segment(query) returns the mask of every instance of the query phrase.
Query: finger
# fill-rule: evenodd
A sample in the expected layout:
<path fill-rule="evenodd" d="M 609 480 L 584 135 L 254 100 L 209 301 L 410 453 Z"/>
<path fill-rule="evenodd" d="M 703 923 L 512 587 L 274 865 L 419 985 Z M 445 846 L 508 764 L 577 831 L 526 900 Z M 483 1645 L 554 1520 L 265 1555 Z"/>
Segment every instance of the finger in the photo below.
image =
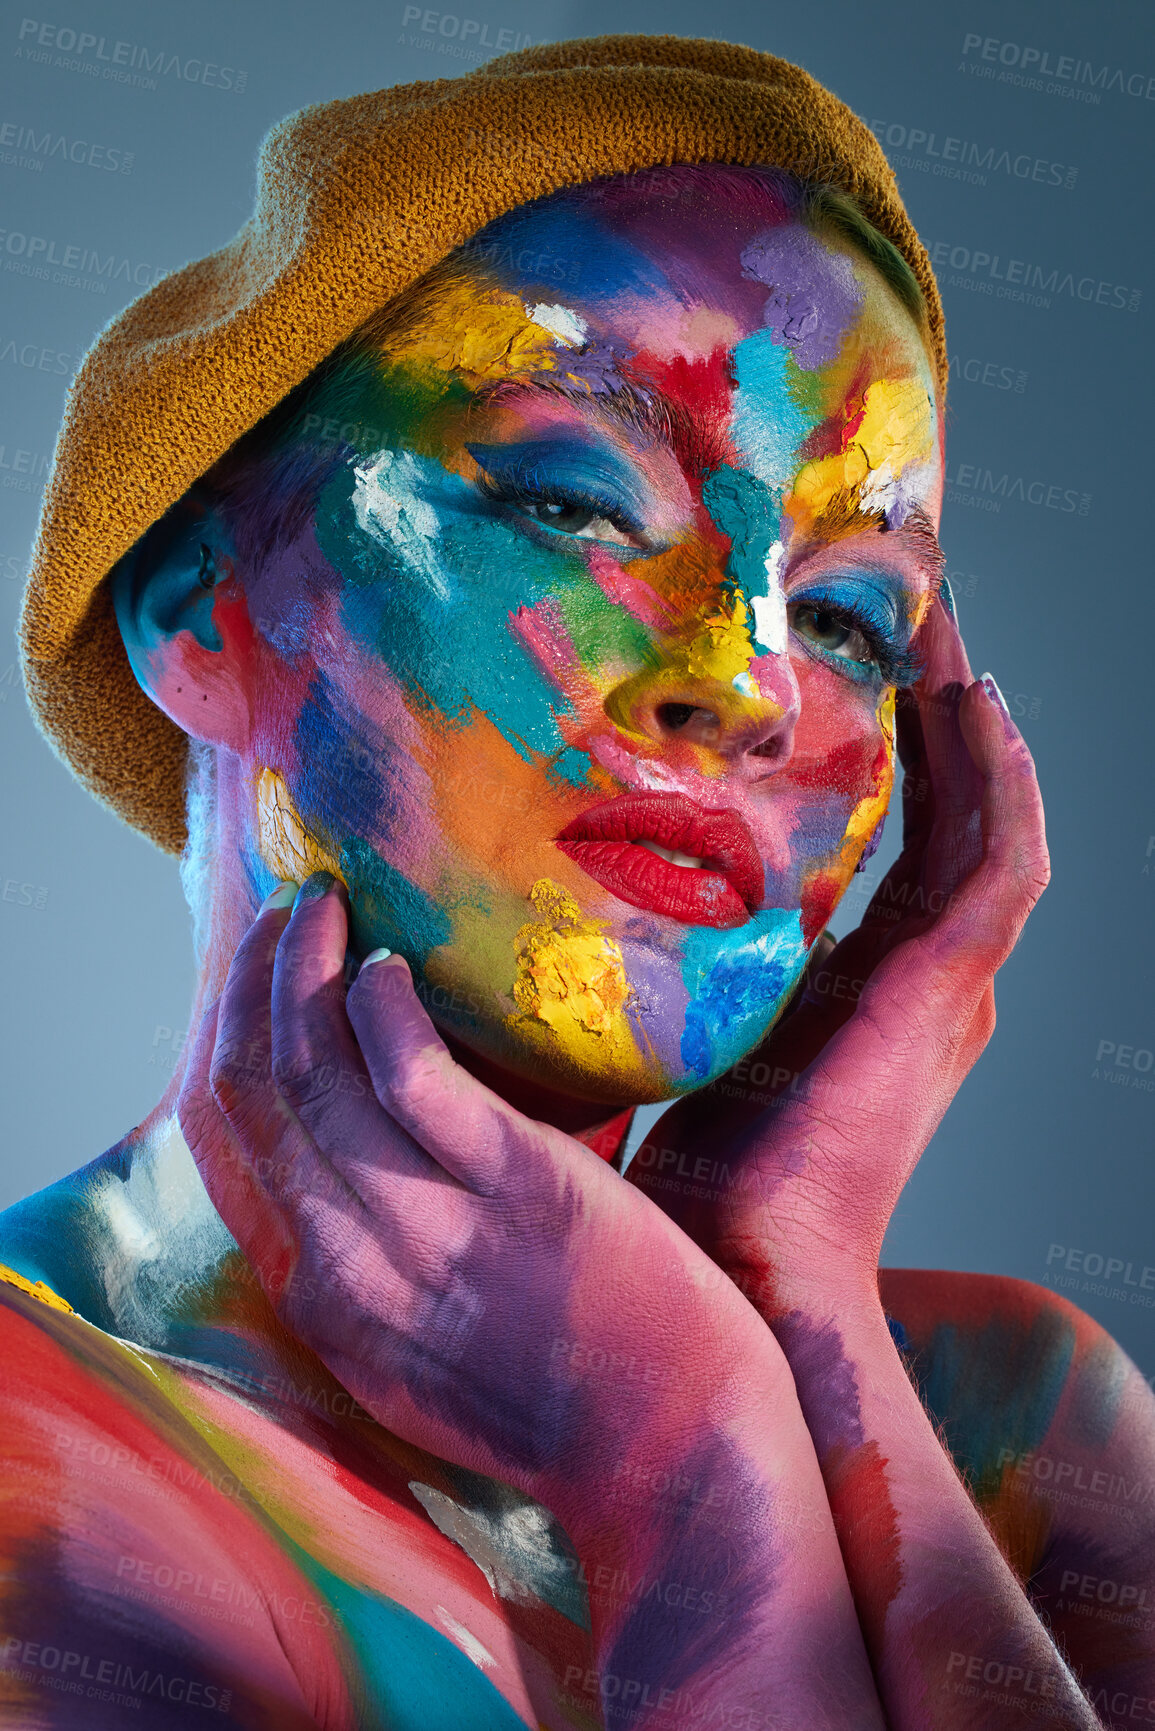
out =
<path fill-rule="evenodd" d="M 401 956 L 386 955 L 379 959 L 367 958 L 347 997 L 348 1013 L 380 1104 L 444 1169 L 478 1195 L 494 1195 L 523 1171 L 526 1136 L 540 1135 L 543 1153 L 553 1145 L 553 1132 L 522 1117 L 453 1060 L 416 995 L 408 967 Z M 581 1144 L 564 1137 L 575 1159 L 588 1152 L 590 1161 L 603 1164 Z"/>
<path fill-rule="evenodd" d="M 1042 800 L 1031 755 L 992 682 L 976 681 L 967 691 L 960 706 L 960 730 L 983 784 L 980 812 L 982 856 L 981 863 L 955 891 L 934 934 L 938 946 L 962 948 L 993 970 L 1003 963 L 1013 947 L 1030 912 L 1049 881 L 1050 871 Z"/>
<path fill-rule="evenodd" d="M 388 1191 L 389 1182 L 403 1175 L 428 1178 L 440 1171 L 403 1128 L 382 1109 L 346 1010 L 345 961 L 348 927 L 345 887 L 328 873 L 316 873 L 303 885 L 277 947 L 272 972 L 271 1074 L 276 1088 L 326 1157 L 375 1211 L 397 1203 Z"/>
<path fill-rule="evenodd" d="M 960 731 L 958 713 L 962 693 L 973 681 L 962 640 L 953 621 L 941 602 L 932 608 L 920 633 L 920 647 L 925 657 L 925 672 L 917 690 L 925 746 L 926 768 L 934 798 L 933 822 L 927 845 L 923 883 L 926 895 L 944 899 L 977 864 L 982 850 L 979 812 L 983 783 Z"/>
<path fill-rule="evenodd" d="M 935 811 L 933 783 L 927 765 L 925 741 L 917 698 L 911 690 L 900 690 L 896 695 L 895 715 L 898 755 L 904 771 L 901 787 L 903 834 L 902 851 L 877 886 L 860 923 L 861 930 L 888 934 L 914 901 L 914 893 L 921 882 Z"/>
<path fill-rule="evenodd" d="M 282 1208 L 296 1208 L 319 1199 L 346 1204 L 348 1187 L 329 1162 L 323 1160 L 311 1138 L 275 1085 L 272 1068 L 272 979 L 278 943 L 289 921 L 291 884 L 268 899 L 236 950 L 220 1000 L 216 1042 L 208 1072 L 211 1091 L 255 1177 Z"/>
<path fill-rule="evenodd" d="M 918 685 L 931 692 L 951 683 L 969 687 L 974 678 L 957 622 L 939 594 L 919 629 L 918 648 L 923 661 L 923 672 Z"/>
<path fill-rule="evenodd" d="M 212 1093 L 209 1074 L 218 1028 L 219 1000 L 212 1004 L 202 1020 L 191 1049 L 177 1104 L 178 1121 L 213 1206 L 265 1286 L 282 1291 L 293 1265 L 295 1245 L 283 1214 L 257 1176 Z"/>
<path fill-rule="evenodd" d="M 904 845 L 920 843 L 929 829 L 933 814 L 933 789 L 929 781 L 926 746 L 917 693 L 911 688 L 896 692 L 895 723 L 897 753 L 903 772 L 903 823 Z M 908 787 L 916 793 L 912 800 L 907 791 Z"/>

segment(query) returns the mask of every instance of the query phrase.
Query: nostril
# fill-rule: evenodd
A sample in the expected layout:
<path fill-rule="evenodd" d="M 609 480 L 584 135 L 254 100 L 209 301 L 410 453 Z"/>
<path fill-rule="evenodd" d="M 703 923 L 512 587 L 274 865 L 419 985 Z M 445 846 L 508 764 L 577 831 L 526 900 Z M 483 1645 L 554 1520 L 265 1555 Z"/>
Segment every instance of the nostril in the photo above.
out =
<path fill-rule="evenodd" d="M 716 728 L 719 724 L 717 715 L 692 704 L 669 702 L 659 705 L 656 712 L 660 724 L 666 729 L 672 732 L 682 731 L 693 718 L 700 718 L 709 725 Z"/>

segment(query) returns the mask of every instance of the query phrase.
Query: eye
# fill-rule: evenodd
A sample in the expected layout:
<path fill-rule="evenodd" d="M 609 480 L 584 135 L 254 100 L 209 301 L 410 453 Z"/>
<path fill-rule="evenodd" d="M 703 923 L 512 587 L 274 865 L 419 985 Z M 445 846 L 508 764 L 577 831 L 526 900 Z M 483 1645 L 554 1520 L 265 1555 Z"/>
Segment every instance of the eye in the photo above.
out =
<path fill-rule="evenodd" d="M 797 603 L 789 609 L 790 623 L 797 635 L 812 643 L 826 654 L 865 666 L 873 665 L 876 660 L 875 648 L 854 620 L 840 610 L 815 602 Z"/>
<path fill-rule="evenodd" d="M 631 547 L 640 545 L 638 537 L 608 516 L 600 514 L 596 507 L 570 498 L 539 498 L 524 496 L 508 500 L 523 514 L 547 527 L 572 536 Z"/>

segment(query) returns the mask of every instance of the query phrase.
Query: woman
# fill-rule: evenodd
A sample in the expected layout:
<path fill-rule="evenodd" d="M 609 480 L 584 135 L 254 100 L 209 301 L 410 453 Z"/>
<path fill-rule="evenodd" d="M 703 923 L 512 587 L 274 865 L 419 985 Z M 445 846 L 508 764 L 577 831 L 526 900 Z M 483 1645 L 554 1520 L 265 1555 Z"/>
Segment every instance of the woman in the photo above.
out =
<path fill-rule="evenodd" d="M 905 1179 L 993 1027 L 992 980 L 1048 875 L 1031 761 L 991 678 L 970 678 L 937 548 L 945 346 L 934 280 L 870 135 L 797 68 L 724 44 L 610 37 L 525 52 L 460 81 L 307 110 L 268 143 L 259 220 L 226 252 L 161 284 L 101 340 L 74 396 L 24 623 L 29 686 L 45 726 L 86 782 L 161 843 L 183 854 L 201 964 L 193 1037 L 166 1099 L 116 1149 L 6 1215 L 0 1245 L 14 1369 L 5 1527 L 7 1723 L 186 1723 L 190 1708 L 238 1726 L 1008 1726 L 1042 1717 L 1076 1727 L 1155 1721 L 1146 1510 L 1116 1486 L 1148 1481 L 1153 1457 L 1150 1391 L 1118 1347 L 1070 1305 L 1022 1282 L 877 1269 L 883 1231 Z M 911 784 L 903 852 L 859 930 L 835 947 L 825 923 L 883 825 L 897 740 Z M 679 1098 L 622 1180 L 625 1108 Z M 1071 1501 L 1042 1501 L 1021 1464 L 1043 1450 L 1062 1464 Z M 1118 1620 L 1084 1620 L 1086 1582 L 1115 1582 Z"/>

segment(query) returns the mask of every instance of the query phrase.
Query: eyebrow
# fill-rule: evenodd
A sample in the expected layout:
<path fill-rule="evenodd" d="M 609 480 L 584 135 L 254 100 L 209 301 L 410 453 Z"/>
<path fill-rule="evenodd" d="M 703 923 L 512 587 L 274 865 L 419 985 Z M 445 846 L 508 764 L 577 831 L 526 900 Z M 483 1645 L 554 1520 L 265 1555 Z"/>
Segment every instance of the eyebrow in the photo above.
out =
<path fill-rule="evenodd" d="M 892 529 L 883 510 L 863 513 L 856 493 L 842 487 L 832 496 L 812 525 L 811 535 L 801 551 L 803 558 L 820 546 L 828 546 L 871 529 L 910 546 L 919 563 L 929 574 L 931 595 L 937 595 L 946 567 L 946 557 L 933 523 L 923 507 L 917 504 L 911 506 L 901 524 Z"/>
<path fill-rule="evenodd" d="M 920 505 L 913 505 L 901 525 L 891 531 L 888 527 L 886 532 L 911 539 L 930 573 L 932 593 L 937 594 L 946 569 L 946 556 L 934 526 L 928 515 Z"/>
<path fill-rule="evenodd" d="M 540 395 L 569 404 L 669 447 L 689 473 L 705 473 L 730 461 L 731 455 L 724 428 L 711 429 L 656 387 L 642 389 L 623 377 L 615 386 L 599 389 L 547 375 L 538 374 L 487 381 L 475 394 L 475 404 L 480 410 L 530 395 Z M 931 519 L 919 504 L 911 507 L 899 528 L 891 529 L 883 512 L 864 514 L 851 491 L 840 489 L 814 526 L 834 539 L 869 528 L 910 540 L 921 564 L 929 571 L 931 593 L 937 595 L 946 567 L 946 557 Z"/>
<path fill-rule="evenodd" d="M 584 413 L 616 424 L 631 433 L 668 446 L 688 473 L 704 473 L 730 460 L 725 432 L 721 425 L 715 428 L 661 391 L 657 386 L 642 387 L 622 377 L 613 385 L 599 388 L 546 375 L 536 374 L 490 381 L 476 392 L 475 406 L 484 409 L 533 394 L 572 405 Z"/>

